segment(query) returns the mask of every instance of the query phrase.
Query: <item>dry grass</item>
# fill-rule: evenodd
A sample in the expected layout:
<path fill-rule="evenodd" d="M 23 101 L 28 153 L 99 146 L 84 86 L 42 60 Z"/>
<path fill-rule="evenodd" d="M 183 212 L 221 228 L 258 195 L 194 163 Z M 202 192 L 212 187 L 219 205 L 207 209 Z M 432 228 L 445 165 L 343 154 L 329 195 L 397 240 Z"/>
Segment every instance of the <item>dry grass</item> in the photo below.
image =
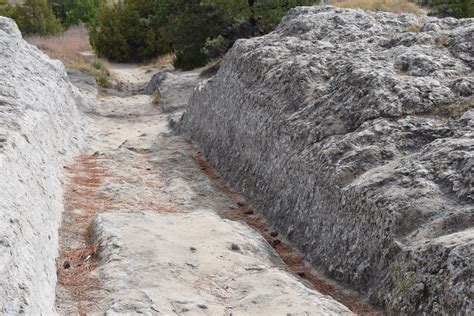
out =
<path fill-rule="evenodd" d="M 79 26 L 74 26 L 70 28 L 65 32 L 59 35 L 46 37 L 40 36 L 31 36 L 24 39 L 30 43 L 36 46 L 47 54 L 52 58 L 61 60 L 66 65 L 88 58 L 88 56 L 83 53 L 92 51 L 92 47 L 90 45 L 87 31 L 83 24 Z M 92 54 L 89 58 L 93 57 Z"/>
<path fill-rule="evenodd" d="M 159 66 L 165 66 L 171 64 L 175 57 L 175 55 L 174 53 L 170 53 L 168 54 L 167 54 L 157 57 L 154 63 L 155 64 Z"/>
<path fill-rule="evenodd" d="M 159 105 L 161 101 L 161 92 L 158 90 L 157 90 L 153 93 L 153 97 L 152 104 L 157 105 Z"/>
<path fill-rule="evenodd" d="M 83 25 L 70 27 L 66 32 L 59 35 L 45 37 L 41 36 L 32 36 L 25 38 L 29 43 L 36 46 L 52 58 L 60 60 L 67 67 L 76 69 L 89 74 L 95 78 L 99 86 L 107 88 L 111 87 L 109 71 L 106 60 L 100 60 L 96 58 L 91 47 L 87 30 Z"/>
<path fill-rule="evenodd" d="M 333 0 L 330 4 L 338 7 L 345 8 L 359 8 L 364 10 L 375 11 L 380 11 L 398 13 L 408 13 L 421 14 L 424 12 L 417 5 L 413 3 L 406 0 L 353 0 L 341 1 Z"/>

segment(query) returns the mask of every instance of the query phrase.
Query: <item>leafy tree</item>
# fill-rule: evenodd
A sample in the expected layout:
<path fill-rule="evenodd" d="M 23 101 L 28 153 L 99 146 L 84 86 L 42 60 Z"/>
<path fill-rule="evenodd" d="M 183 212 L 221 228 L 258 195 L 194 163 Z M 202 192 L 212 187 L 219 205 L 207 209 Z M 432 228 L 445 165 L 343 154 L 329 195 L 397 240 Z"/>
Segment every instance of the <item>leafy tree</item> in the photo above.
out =
<path fill-rule="evenodd" d="M 315 0 L 190 0 L 186 1 L 174 1 L 176 8 L 171 22 L 162 26 L 163 37 L 168 41 L 176 52 L 175 68 L 184 69 L 189 69 L 202 66 L 208 62 L 210 58 L 216 58 L 216 52 L 224 53 L 239 38 L 246 38 L 261 35 L 273 30 L 290 8 L 300 5 L 308 5 L 315 4 Z M 159 15 L 157 19 L 163 19 Z"/>
<path fill-rule="evenodd" d="M 223 54 L 239 38 L 245 38 L 265 34 L 273 29 L 290 8 L 299 5 L 311 5 L 318 1 L 312 0 L 124 0 L 112 6 L 104 5 L 100 10 L 96 24 L 91 27 L 91 41 L 94 47 L 101 56 L 111 58 L 119 61 L 134 60 L 141 60 L 151 58 L 153 54 L 173 51 L 177 54 L 174 63 L 175 67 L 182 69 L 190 69 L 204 65 L 211 59 Z"/>
<path fill-rule="evenodd" d="M 188 70 L 207 64 L 207 57 L 203 49 L 208 39 L 216 37 L 220 35 L 222 31 L 230 26 L 230 21 L 226 15 L 216 6 L 210 3 L 208 4 L 203 3 L 199 0 L 185 0 L 180 2 L 179 11 L 170 18 L 168 18 L 168 24 L 161 26 L 161 37 L 176 53 L 176 58 L 174 62 L 175 67 L 184 70 Z"/>
<path fill-rule="evenodd" d="M 128 1 L 124 3 L 119 3 L 112 6 L 105 5 L 100 8 L 98 15 L 97 23 L 90 26 L 90 37 L 91 43 L 99 56 L 121 62 L 134 61 L 142 61 L 155 57 L 159 51 L 159 48 L 156 31 L 149 26 L 143 15 L 147 13 L 148 2 L 144 0 L 142 1 Z"/>
<path fill-rule="evenodd" d="M 22 5 L 8 6 L 2 9 L 0 13 L 6 16 L 13 18 L 16 22 L 23 35 L 35 34 L 46 35 L 56 34 L 62 31 L 62 27 L 59 20 L 55 16 L 50 5 L 47 0 L 26 0 Z"/>
<path fill-rule="evenodd" d="M 97 15 L 99 11 L 100 6 L 106 2 L 105 0 L 50 0 L 54 12 L 56 16 L 60 19 L 62 23 L 66 28 L 72 25 L 82 23 L 93 23 L 97 19 Z"/>

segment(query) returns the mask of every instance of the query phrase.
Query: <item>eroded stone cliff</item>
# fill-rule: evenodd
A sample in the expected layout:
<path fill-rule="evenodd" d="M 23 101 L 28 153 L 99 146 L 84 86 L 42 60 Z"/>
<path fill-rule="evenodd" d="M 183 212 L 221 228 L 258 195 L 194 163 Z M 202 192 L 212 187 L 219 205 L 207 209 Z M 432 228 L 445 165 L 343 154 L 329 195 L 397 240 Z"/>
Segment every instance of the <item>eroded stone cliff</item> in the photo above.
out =
<path fill-rule="evenodd" d="M 304 252 L 309 260 L 332 276 L 368 293 L 373 301 L 397 312 L 412 313 L 426 312 L 435 313 L 467 311 L 472 307 L 472 272 L 474 253 L 474 113 L 473 105 L 474 19 L 435 18 L 320 7 L 303 7 L 292 10 L 274 33 L 258 38 L 238 41 L 224 59 L 217 76 L 201 84 L 191 98 L 180 127 L 202 146 L 208 159 L 233 187 L 240 191 Z"/>
<path fill-rule="evenodd" d="M 55 259 L 57 255 L 58 231 L 63 206 L 62 201 L 63 194 L 61 182 L 62 167 L 82 142 L 82 118 L 76 106 L 88 103 L 70 83 L 63 66 L 59 61 L 53 61 L 34 47 L 24 41 L 15 23 L 9 19 L 0 16 L 0 214 L 0 314 L 18 314 L 19 313 L 49 315 L 54 313 L 56 278 Z"/>

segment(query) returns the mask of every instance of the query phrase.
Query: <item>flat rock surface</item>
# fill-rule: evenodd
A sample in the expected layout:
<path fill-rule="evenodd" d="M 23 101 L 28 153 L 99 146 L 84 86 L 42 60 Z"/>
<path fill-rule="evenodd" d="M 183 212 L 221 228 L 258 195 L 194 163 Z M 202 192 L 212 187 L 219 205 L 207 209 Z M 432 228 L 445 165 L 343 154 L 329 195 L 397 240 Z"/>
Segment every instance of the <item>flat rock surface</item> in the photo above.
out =
<path fill-rule="evenodd" d="M 311 290 L 293 276 L 286 272 L 280 259 L 258 233 L 244 224 L 237 222 L 223 220 L 210 210 L 196 210 L 183 214 L 159 214 L 150 212 L 132 213 L 106 213 L 98 215 L 94 222 L 94 235 L 99 241 L 101 265 L 97 272 L 109 294 L 104 299 L 108 314 L 122 314 L 135 313 L 171 315 L 175 314 L 206 315 L 335 315 L 351 314 L 347 308 L 328 297 Z"/>

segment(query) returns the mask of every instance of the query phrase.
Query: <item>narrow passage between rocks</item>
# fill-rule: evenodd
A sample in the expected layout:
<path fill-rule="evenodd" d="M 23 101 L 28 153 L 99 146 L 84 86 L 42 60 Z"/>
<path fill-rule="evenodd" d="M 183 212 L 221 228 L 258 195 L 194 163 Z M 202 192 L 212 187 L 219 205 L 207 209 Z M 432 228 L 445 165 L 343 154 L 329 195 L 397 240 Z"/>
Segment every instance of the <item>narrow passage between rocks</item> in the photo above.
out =
<path fill-rule="evenodd" d="M 152 104 L 152 96 L 143 94 L 143 88 L 156 69 L 131 65 L 112 65 L 112 70 L 121 83 L 120 88 L 99 97 L 96 110 L 89 114 L 90 130 L 89 149 L 64 168 L 68 179 L 65 190 L 65 209 L 60 235 L 60 255 L 57 261 L 58 279 L 56 305 L 59 314 L 138 313 L 168 315 L 178 314 L 209 315 L 296 315 L 351 314 L 351 310 L 363 314 L 375 314 L 379 313 L 359 299 L 357 295 L 320 276 L 304 262 L 301 255 L 266 224 L 265 220 L 223 181 L 206 162 L 198 148 L 180 136 L 174 135 L 169 126 L 170 119 L 178 120 L 187 97 L 200 80 L 197 72 L 171 73 L 162 84 L 162 97 L 160 105 Z"/>

